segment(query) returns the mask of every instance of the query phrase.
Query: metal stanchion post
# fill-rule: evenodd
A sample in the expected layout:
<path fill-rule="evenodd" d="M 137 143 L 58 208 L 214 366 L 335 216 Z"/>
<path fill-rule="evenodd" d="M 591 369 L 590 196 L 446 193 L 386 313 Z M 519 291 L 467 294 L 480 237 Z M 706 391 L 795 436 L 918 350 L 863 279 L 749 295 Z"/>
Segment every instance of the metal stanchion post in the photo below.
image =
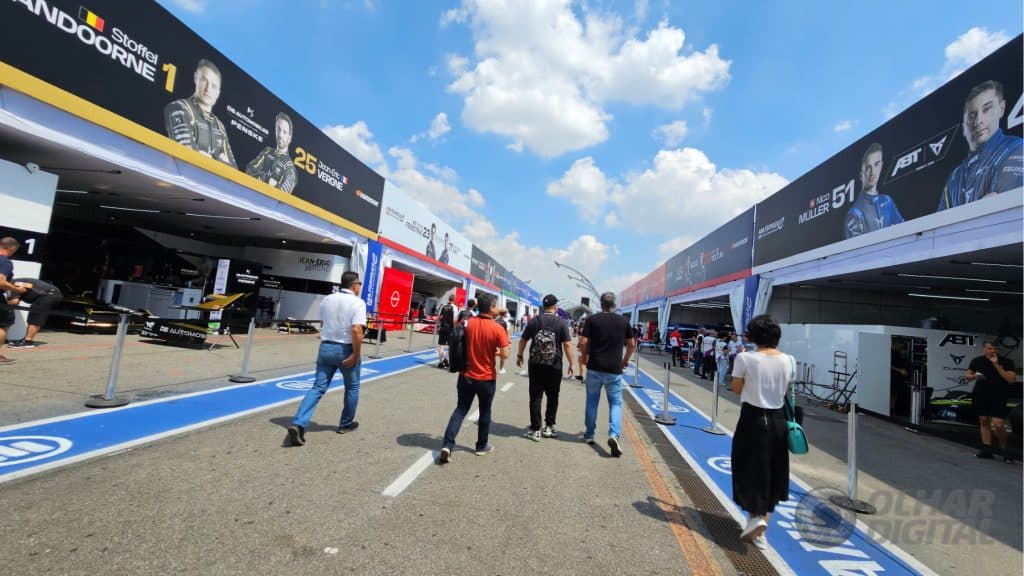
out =
<path fill-rule="evenodd" d="M 912 374 L 911 401 L 911 409 L 910 413 L 911 421 L 911 425 L 916 429 L 920 424 L 921 413 L 922 407 L 923 391 L 922 380 L 922 372 L 919 370 L 914 370 Z"/>
<path fill-rule="evenodd" d="M 107 408 L 123 406 L 130 402 L 126 397 L 115 397 L 115 392 L 121 355 L 128 327 L 129 314 L 121 314 L 118 325 L 113 352 L 107 387 L 105 394 L 92 396 L 85 402 L 85 406 L 96 408 Z"/>
<path fill-rule="evenodd" d="M 250 357 L 254 339 L 255 323 L 255 316 L 250 321 L 248 331 L 246 346 L 243 357 L 242 372 L 240 375 L 233 375 L 229 377 L 229 381 L 235 383 L 250 383 L 255 381 L 255 378 L 248 375 Z"/>
<path fill-rule="evenodd" d="M 380 359 L 380 345 L 383 333 L 383 327 L 378 316 L 376 320 L 376 326 L 377 334 L 374 354 L 369 355 L 369 358 L 374 359 Z"/>
<path fill-rule="evenodd" d="M 413 322 L 410 316 L 409 325 L 409 335 L 407 344 L 406 353 L 411 352 L 413 337 L 414 330 L 413 329 Z"/>
<path fill-rule="evenodd" d="M 669 406 L 671 398 L 670 393 L 670 380 L 671 372 L 669 363 L 664 363 L 665 371 L 665 375 L 664 394 L 662 402 L 662 413 L 655 418 L 656 423 L 667 425 L 675 425 L 677 422 L 674 416 L 669 415 Z"/>
<path fill-rule="evenodd" d="M 857 403 L 852 401 L 848 415 L 848 453 L 847 457 L 848 469 L 848 496 L 834 495 L 829 500 L 836 506 L 862 514 L 876 514 L 876 508 L 868 502 L 857 499 L 858 472 L 856 455 L 857 451 L 856 433 L 857 429 Z"/>
<path fill-rule="evenodd" d="M 643 388 L 643 386 L 639 384 L 639 350 L 637 350 L 637 353 L 634 358 L 634 381 L 630 386 L 634 388 Z"/>
<path fill-rule="evenodd" d="M 719 380 L 716 371 L 716 375 L 713 384 L 712 391 L 713 395 L 712 404 L 712 420 L 710 425 L 701 429 L 708 434 L 723 435 L 726 433 L 719 427 L 718 420 L 719 386 Z"/>

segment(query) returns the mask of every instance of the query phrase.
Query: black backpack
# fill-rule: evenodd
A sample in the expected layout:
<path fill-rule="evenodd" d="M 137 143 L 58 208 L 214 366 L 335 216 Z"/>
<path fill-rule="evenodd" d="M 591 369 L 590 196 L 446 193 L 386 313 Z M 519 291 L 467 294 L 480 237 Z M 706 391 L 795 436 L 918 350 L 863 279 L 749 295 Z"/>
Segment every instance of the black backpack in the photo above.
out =
<path fill-rule="evenodd" d="M 449 371 L 453 373 L 466 370 L 467 366 L 467 353 L 466 348 L 467 342 L 465 326 L 461 323 L 455 325 L 449 337 L 448 343 Z"/>
<path fill-rule="evenodd" d="M 559 354 L 559 336 L 557 330 L 561 327 L 553 328 L 551 325 L 551 319 L 545 322 L 547 315 L 542 315 L 537 318 L 538 324 L 538 330 L 531 342 L 529 363 L 551 367 L 559 367 L 561 362 L 561 358 Z"/>

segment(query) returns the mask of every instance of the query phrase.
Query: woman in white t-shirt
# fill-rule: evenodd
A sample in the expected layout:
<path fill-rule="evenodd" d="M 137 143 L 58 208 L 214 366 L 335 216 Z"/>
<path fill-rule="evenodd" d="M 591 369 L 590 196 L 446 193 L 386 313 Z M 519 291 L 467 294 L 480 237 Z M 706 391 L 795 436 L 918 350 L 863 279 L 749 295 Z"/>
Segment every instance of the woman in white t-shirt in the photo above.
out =
<path fill-rule="evenodd" d="M 768 545 L 763 533 L 767 530 L 768 517 L 778 502 L 787 500 L 789 489 L 789 464 L 786 420 L 783 409 L 788 388 L 795 375 L 795 363 L 792 357 L 776 349 L 782 333 L 777 321 L 769 315 L 761 315 L 752 319 L 746 328 L 748 337 L 757 347 L 757 351 L 740 353 L 735 358 L 732 376 L 732 390 L 741 396 L 742 406 L 732 443 L 731 462 L 734 501 L 750 516 L 741 534 L 741 540 L 764 548 Z"/>

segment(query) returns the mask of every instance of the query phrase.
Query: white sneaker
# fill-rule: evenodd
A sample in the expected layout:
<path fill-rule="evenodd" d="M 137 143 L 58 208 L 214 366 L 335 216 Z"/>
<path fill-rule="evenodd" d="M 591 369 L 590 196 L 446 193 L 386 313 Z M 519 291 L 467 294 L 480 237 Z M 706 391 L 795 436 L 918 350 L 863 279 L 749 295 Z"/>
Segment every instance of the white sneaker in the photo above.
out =
<path fill-rule="evenodd" d="M 757 538 L 763 535 L 767 528 L 767 523 L 762 517 L 751 517 L 742 532 L 740 539 L 746 543 L 751 543 Z"/>
<path fill-rule="evenodd" d="M 766 538 L 763 534 L 753 540 L 753 544 L 760 550 L 768 550 L 768 543 Z"/>
<path fill-rule="evenodd" d="M 504 369 L 500 369 L 498 372 L 498 373 L 503 375 L 506 374 L 506 370 Z"/>

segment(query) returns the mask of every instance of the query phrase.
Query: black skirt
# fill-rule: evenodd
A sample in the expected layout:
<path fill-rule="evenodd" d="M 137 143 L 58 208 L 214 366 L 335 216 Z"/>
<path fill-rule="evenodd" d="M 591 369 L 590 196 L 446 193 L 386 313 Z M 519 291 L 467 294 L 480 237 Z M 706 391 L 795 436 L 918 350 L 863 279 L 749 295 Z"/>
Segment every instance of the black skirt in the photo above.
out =
<path fill-rule="evenodd" d="M 783 409 L 766 409 L 743 403 L 739 420 L 734 433 L 731 455 L 731 466 L 733 489 L 733 499 L 743 510 L 752 515 L 763 515 L 773 511 L 777 503 L 788 499 L 789 485 L 789 459 L 786 420 Z"/>

